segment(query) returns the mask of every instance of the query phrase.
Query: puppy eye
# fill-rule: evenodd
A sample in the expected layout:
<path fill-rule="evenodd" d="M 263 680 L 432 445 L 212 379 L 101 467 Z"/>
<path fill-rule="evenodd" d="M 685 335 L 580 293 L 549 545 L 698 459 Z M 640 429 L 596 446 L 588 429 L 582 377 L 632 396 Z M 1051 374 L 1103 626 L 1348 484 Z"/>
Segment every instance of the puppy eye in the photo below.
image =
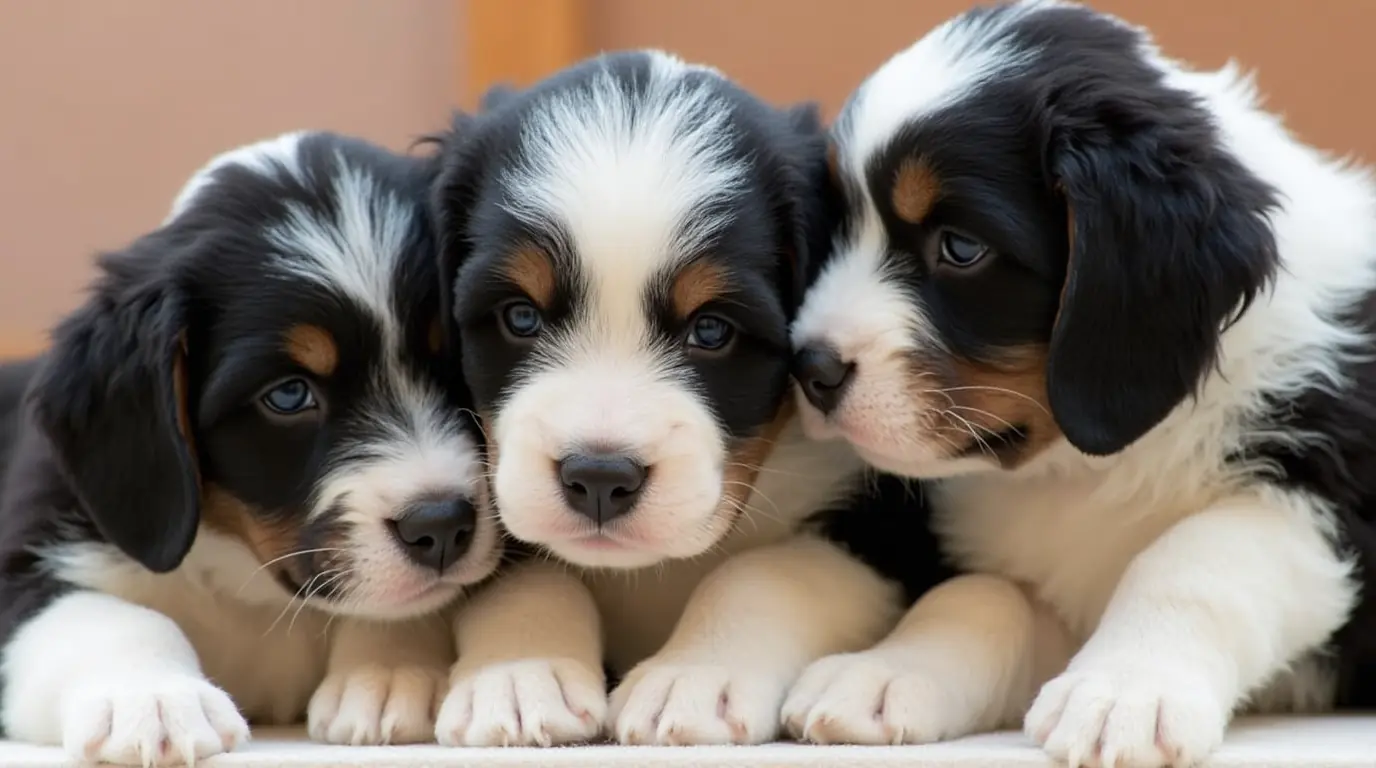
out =
<path fill-rule="evenodd" d="M 961 268 L 970 267 L 985 257 L 990 251 L 989 247 L 973 239 L 948 231 L 943 231 L 940 237 L 940 259 L 953 266 Z"/>
<path fill-rule="evenodd" d="M 728 321 L 718 316 L 707 314 L 703 314 L 694 318 L 690 326 L 687 341 L 688 346 L 708 351 L 718 351 L 726 347 L 734 337 L 735 327 Z"/>
<path fill-rule="evenodd" d="M 501 318 L 504 327 L 510 335 L 520 338 L 528 338 L 538 335 L 543 327 L 543 316 L 537 307 L 528 301 L 516 301 L 505 305 L 501 311 Z"/>
<path fill-rule="evenodd" d="M 302 378 L 292 378 L 278 384 L 261 396 L 260 401 L 267 409 L 276 414 L 286 416 L 295 415 L 316 409 L 318 405 L 314 394 L 309 384 Z"/>

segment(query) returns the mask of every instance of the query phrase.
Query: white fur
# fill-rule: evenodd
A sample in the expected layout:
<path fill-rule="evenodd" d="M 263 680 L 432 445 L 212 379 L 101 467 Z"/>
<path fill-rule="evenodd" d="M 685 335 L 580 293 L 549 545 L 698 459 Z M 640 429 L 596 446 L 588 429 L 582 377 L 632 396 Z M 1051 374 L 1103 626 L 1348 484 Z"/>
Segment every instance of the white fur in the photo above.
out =
<path fill-rule="evenodd" d="M 0 657 L 6 681 L 0 712 L 10 737 L 64 746 L 73 757 L 136 765 L 188 763 L 231 748 L 248 737 L 244 718 L 267 723 L 292 723 L 306 715 L 313 737 L 339 743 L 362 744 L 427 740 L 433 735 L 433 715 L 453 653 L 450 617 L 439 612 L 464 586 L 492 572 L 500 555 L 494 521 L 482 518 L 466 559 L 440 579 L 410 563 L 385 529 L 385 521 L 417 499 L 446 493 L 474 498 L 480 493 L 481 461 L 476 443 L 445 410 L 442 393 L 402 367 L 399 313 L 392 298 L 401 251 L 414 209 L 381 191 L 366 173 L 339 157 L 336 169 L 337 218 L 320 218 L 303 207 L 291 207 L 290 224 L 271 233 L 282 252 L 276 262 L 290 279 L 311 280 L 373 312 L 383 333 L 383 374 L 369 384 L 375 414 L 402 413 L 402 420 L 372 425 L 384 433 L 366 459 L 339 459 L 315 501 L 314 515 L 342 505 L 341 519 L 353 529 L 347 572 L 323 572 L 295 595 L 282 588 L 241 540 L 203 526 L 183 563 L 171 573 L 153 574 L 107 544 L 68 544 L 41 552 L 53 575 L 78 589 L 42 608 L 19 629 Z M 216 171 L 233 164 L 267 175 L 279 168 L 304 182 L 297 153 L 307 134 L 292 134 L 225 153 L 192 179 L 177 199 L 169 222 L 195 204 L 216 181 Z M 349 579 L 341 602 L 319 601 L 311 595 L 328 579 Z"/>
<path fill-rule="evenodd" d="M 894 588 L 827 542 L 795 534 L 803 518 L 849 490 L 862 465 L 846 445 L 806 442 L 794 421 L 785 426 L 757 474 L 740 481 L 728 435 L 682 370 L 682 353 L 658 338 L 644 301 L 728 224 L 749 163 L 731 159 L 727 105 L 715 103 L 713 72 L 651 52 L 650 72 L 635 105 L 610 73 L 541 105 L 523 126 L 524 163 L 501 176 L 507 209 L 538 231 L 562 236 L 556 266 L 576 270 L 587 286 L 568 325 L 541 338 L 490 422 L 496 504 L 506 526 L 516 537 L 538 543 L 573 566 L 562 576 L 533 572 L 509 578 L 458 620 L 460 660 L 440 724 L 440 741 L 456 744 L 545 744 L 574 742 L 604 723 L 624 743 L 758 742 L 775 736 L 783 693 L 808 661 L 826 653 L 857 649 L 875 640 L 895 618 L 882 609 L 895 601 Z M 599 527 L 567 508 L 555 465 L 564 455 L 591 447 L 628 452 L 650 469 L 634 511 Z M 587 705 L 603 655 L 624 678 L 607 713 Z M 557 609 L 529 594 L 538 586 L 563 596 Z M 750 486 L 742 500 L 728 495 L 742 481 Z"/>
<path fill-rule="evenodd" d="M 1057 758 L 1148 766 L 1201 758 L 1218 742 L 1233 707 L 1251 700 L 1270 709 L 1310 709 L 1333 696 L 1331 677 L 1303 658 L 1343 622 L 1355 599 L 1356 585 L 1332 548 L 1333 521 L 1323 500 L 1246 480 L 1227 456 L 1262 435 L 1308 446 L 1321 435 L 1259 433 L 1255 425 L 1268 397 L 1283 403 L 1312 388 L 1342 389 L 1342 365 L 1357 358 L 1369 340 L 1337 318 L 1376 282 L 1376 195 L 1366 173 L 1333 161 L 1290 137 L 1277 118 L 1260 110 L 1252 83 L 1230 66 L 1212 73 L 1190 72 L 1146 46 L 1143 54 L 1165 71 L 1167 83 L 1195 94 L 1214 117 L 1225 146 L 1255 174 L 1282 191 L 1281 209 L 1271 218 L 1283 265 L 1273 292 L 1262 295 L 1222 337 L 1220 368 L 1206 379 L 1197 400 L 1186 401 L 1143 438 L 1113 457 L 1089 458 L 1062 441 L 1011 473 L 931 465 L 931 452 L 911 442 L 876 446 L 862 455 L 898 472 L 944 477 L 932 495 L 939 530 L 961 566 L 1022 581 L 1064 621 L 1076 643 L 1087 642 L 1063 676 L 1048 684 L 1026 718 L 1029 732 Z M 883 235 L 860 227 L 861 236 L 838 245 L 837 261 L 808 296 L 793 338 L 800 342 L 833 342 L 861 352 L 856 385 L 866 378 L 865 349 L 881 360 L 894 346 L 890 338 L 921 321 L 920 307 L 895 313 L 879 278 L 865 268 L 885 245 Z M 915 46 L 932 71 L 957 74 L 941 99 L 920 103 L 893 90 L 862 89 L 858 104 L 886 99 L 911 117 L 937 101 L 949 105 L 979 82 L 968 65 L 931 63 L 942 56 L 984 62 L 979 39 L 959 40 L 937 33 Z M 837 137 L 857 168 L 893 120 L 868 126 L 862 111 L 848 127 L 861 139 Z M 863 439 L 885 434 L 869 410 L 857 407 L 823 431 Z M 990 698 L 989 682 L 934 673 L 927 679 L 958 699 Z M 903 381 L 880 367 L 877 378 L 863 384 L 867 397 L 900 398 Z M 881 740 L 893 732 L 933 733 L 929 715 L 917 715 L 885 732 L 851 736 L 863 741 Z M 930 75 L 899 66 L 871 83 L 925 82 Z M 885 645 L 903 642 L 918 650 L 931 636 L 900 629 Z M 834 699 L 818 705 L 854 719 L 865 713 Z M 972 718 L 963 731 L 992 722 Z"/>
<path fill-rule="evenodd" d="M 719 499 L 727 446 L 718 425 L 678 374 L 672 354 L 655 343 L 643 303 L 647 290 L 709 244 L 718 230 L 730 223 L 729 213 L 709 214 L 716 207 L 729 212 L 748 167 L 728 156 L 729 113 L 708 84 L 691 85 L 684 76 L 721 76 L 652 51 L 649 79 L 634 103 L 611 73 L 600 74 L 588 87 L 553 96 L 523 125 L 526 159 L 503 174 L 506 207 L 540 231 L 566 233 L 566 248 L 589 283 L 584 310 L 566 333 L 537 350 L 531 373 L 498 413 L 491 430 L 499 450 L 493 489 L 505 523 L 517 537 L 540 542 L 568 561 L 588 566 L 645 567 L 665 557 L 690 557 L 705 551 L 731 522 Z M 633 516 L 605 527 L 604 536 L 620 545 L 591 547 L 585 541 L 598 532 L 567 510 L 553 466 L 561 457 L 590 445 L 628 452 L 655 469 Z"/>

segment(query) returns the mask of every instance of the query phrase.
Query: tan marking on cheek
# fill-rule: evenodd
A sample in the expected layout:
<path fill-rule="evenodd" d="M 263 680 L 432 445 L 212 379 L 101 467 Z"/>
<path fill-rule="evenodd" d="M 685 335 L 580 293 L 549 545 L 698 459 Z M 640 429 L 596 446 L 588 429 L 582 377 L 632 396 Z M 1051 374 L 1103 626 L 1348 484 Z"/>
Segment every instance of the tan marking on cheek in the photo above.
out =
<path fill-rule="evenodd" d="M 785 398 L 774 419 L 753 436 L 734 439 L 728 452 L 727 464 L 723 472 L 722 504 L 733 512 L 738 512 L 743 504 L 748 502 L 760 469 L 772 452 L 778 437 L 795 413 L 796 405 L 794 398 L 790 396 Z"/>
<path fill-rule="evenodd" d="M 553 302 L 556 283 L 556 277 L 553 264 L 548 255 L 539 249 L 532 247 L 523 247 L 513 252 L 506 260 L 503 271 L 506 277 L 522 290 L 527 296 L 541 308 L 548 308 Z"/>
<path fill-rule="evenodd" d="M 332 335 L 317 325 L 295 325 L 287 331 L 285 342 L 286 350 L 292 359 L 304 368 L 321 377 L 328 377 L 333 374 L 338 364 L 338 347 Z"/>
<path fill-rule="evenodd" d="M 894 211 L 903 220 L 914 224 L 922 222 L 930 212 L 940 195 L 940 180 L 926 160 L 922 158 L 910 158 L 904 160 L 896 175 L 891 194 L 891 200 Z"/>
<path fill-rule="evenodd" d="M 298 526 L 286 521 L 271 521 L 259 510 L 220 487 L 212 485 L 207 488 L 202 497 L 202 521 L 212 529 L 242 540 L 261 563 L 269 563 L 293 552 L 298 546 L 300 532 Z M 284 561 L 282 567 L 286 568 L 291 564 Z"/>
<path fill-rule="evenodd" d="M 676 317 L 687 318 L 708 302 L 719 298 L 725 293 L 728 283 L 727 277 L 723 269 L 709 261 L 699 260 L 691 263 L 677 273 L 670 289 L 670 298 Z"/>
<path fill-rule="evenodd" d="M 973 425 L 1005 468 L 1015 468 L 1040 452 L 1059 438 L 1061 433 L 1051 413 L 1046 387 L 1046 371 L 1047 351 L 1045 346 L 1031 345 L 1006 349 L 997 363 L 952 360 L 953 380 L 946 391 L 951 400 L 952 411 Z M 1010 425 L 1021 429 L 1024 438 L 1018 443 L 1001 445 L 993 434 L 1010 429 Z M 951 418 L 952 422 L 959 423 L 960 419 Z"/>

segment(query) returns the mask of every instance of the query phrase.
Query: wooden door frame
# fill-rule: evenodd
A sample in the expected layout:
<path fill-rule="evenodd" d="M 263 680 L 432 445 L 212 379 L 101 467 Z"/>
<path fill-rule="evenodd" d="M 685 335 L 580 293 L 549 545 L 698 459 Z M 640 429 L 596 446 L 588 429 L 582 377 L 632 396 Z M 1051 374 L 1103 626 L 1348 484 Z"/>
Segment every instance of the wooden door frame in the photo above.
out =
<path fill-rule="evenodd" d="M 456 102 L 464 109 L 475 109 L 482 94 L 492 85 L 505 84 L 520 86 L 529 84 L 588 55 L 586 30 L 590 0 L 455 0 L 458 4 L 460 79 Z"/>

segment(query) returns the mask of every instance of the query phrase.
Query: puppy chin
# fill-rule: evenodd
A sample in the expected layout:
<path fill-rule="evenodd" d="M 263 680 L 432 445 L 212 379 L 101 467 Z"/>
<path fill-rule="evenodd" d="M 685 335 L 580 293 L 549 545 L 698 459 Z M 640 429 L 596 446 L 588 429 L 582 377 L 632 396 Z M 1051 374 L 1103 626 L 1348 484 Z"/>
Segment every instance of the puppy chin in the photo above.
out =
<path fill-rule="evenodd" d="M 997 462 L 980 454 L 966 455 L 959 449 L 965 436 L 936 425 L 927 407 L 913 403 L 904 390 L 908 385 L 892 388 L 875 386 L 858 379 L 836 410 L 827 416 L 811 405 L 799 390 L 797 399 L 803 431 L 812 441 L 846 440 L 867 464 L 883 472 L 909 478 L 938 479 L 997 469 Z"/>

